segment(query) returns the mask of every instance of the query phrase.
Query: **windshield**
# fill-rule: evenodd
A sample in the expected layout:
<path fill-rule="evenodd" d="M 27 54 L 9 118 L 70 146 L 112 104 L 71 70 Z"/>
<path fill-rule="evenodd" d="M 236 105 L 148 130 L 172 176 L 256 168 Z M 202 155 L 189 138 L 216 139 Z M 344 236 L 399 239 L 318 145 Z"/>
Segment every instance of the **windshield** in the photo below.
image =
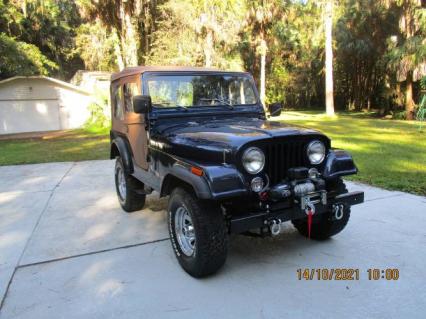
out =
<path fill-rule="evenodd" d="M 256 104 L 257 101 L 251 78 L 243 75 L 207 74 L 209 75 L 149 75 L 146 80 L 147 94 L 151 96 L 153 106 L 162 108 L 173 107 L 199 107 L 226 106 L 230 107 L 244 105 Z"/>

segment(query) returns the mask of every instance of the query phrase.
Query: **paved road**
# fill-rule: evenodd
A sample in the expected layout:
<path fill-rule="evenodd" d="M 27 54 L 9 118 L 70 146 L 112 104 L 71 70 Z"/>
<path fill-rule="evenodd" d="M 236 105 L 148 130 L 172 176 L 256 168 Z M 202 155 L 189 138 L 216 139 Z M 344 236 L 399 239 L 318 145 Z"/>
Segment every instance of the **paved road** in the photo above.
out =
<path fill-rule="evenodd" d="M 215 276 L 201 280 L 193 279 L 181 270 L 170 247 L 165 221 L 166 201 L 151 195 L 144 210 L 133 214 L 125 214 L 117 205 L 112 178 L 113 163 L 109 161 L 74 162 L 0 167 L 0 295 L 1 305 L 0 318 L 272 318 L 425 318 L 426 307 L 426 198 L 399 192 L 392 192 L 349 182 L 350 190 L 365 189 L 366 203 L 353 209 L 351 220 L 345 231 L 329 241 L 319 243 L 301 238 L 290 224 L 279 238 L 257 239 L 240 236 L 232 236 L 228 260 L 222 271 Z M 360 268 L 360 281 L 299 281 L 296 275 L 299 268 Z M 396 281 L 368 281 L 367 268 L 374 268 L 399 268 L 400 278 Z"/>

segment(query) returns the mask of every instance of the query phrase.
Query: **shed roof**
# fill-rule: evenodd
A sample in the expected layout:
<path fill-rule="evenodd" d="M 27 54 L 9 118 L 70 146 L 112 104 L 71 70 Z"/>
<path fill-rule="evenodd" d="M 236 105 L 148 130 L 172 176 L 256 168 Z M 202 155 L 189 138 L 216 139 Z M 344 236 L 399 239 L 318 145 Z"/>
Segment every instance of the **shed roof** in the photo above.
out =
<path fill-rule="evenodd" d="M 0 86 L 7 83 L 18 80 L 23 79 L 31 80 L 32 79 L 40 79 L 48 81 L 66 88 L 72 90 L 73 90 L 86 95 L 90 95 L 90 92 L 87 91 L 79 87 L 69 83 L 56 79 L 44 76 L 16 76 L 6 79 L 0 81 Z"/>
<path fill-rule="evenodd" d="M 130 67 L 126 68 L 119 72 L 112 74 L 111 81 L 113 81 L 123 77 L 132 75 L 139 74 L 149 71 L 161 71 L 165 72 L 170 71 L 195 72 L 200 72 L 198 71 L 207 72 L 220 72 L 221 70 L 213 68 L 198 67 L 178 66 L 138 66 L 136 67 Z"/>

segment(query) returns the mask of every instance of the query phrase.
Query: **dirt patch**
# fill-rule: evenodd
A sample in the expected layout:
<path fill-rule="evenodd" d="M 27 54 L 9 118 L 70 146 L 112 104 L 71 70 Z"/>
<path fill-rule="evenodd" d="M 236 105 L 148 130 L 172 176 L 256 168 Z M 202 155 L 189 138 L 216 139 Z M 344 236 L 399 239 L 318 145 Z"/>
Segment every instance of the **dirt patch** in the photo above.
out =
<path fill-rule="evenodd" d="M 0 140 L 11 140 L 30 139 L 49 139 L 59 137 L 65 137 L 69 135 L 73 135 L 72 130 L 60 130 L 56 131 L 35 132 L 31 132 L 12 134 L 0 135 Z"/>

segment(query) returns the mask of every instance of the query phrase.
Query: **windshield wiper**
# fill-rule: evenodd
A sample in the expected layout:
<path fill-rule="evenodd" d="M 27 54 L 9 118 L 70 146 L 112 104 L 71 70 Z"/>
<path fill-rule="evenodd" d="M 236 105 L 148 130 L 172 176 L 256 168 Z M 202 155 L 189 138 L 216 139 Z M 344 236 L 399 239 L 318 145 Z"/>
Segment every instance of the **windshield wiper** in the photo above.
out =
<path fill-rule="evenodd" d="M 175 108 L 177 108 L 181 110 L 188 111 L 188 107 L 180 105 L 176 105 Z"/>
<path fill-rule="evenodd" d="M 221 103 L 222 103 L 227 106 L 231 109 L 234 109 L 234 106 L 230 103 L 228 99 L 221 98 L 217 97 L 216 100 L 220 102 Z"/>
<path fill-rule="evenodd" d="M 152 105 L 156 106 L 165 107 L 167 108 L 168 107 L 172 108 L 171 107 L 179 109 L 186 111 L 188 111 L 188 108 L 186 106 L 180 105 L 173 105 L 173 102 L 169 101 L 163 101 Z"/>
<path fill-rule="evenodd" d="M 229 101 L 229 100 L 223 98 L 218 97 L 214 98 L 203 98 L 199 100 L 205 100 L 216 101 L 226 106 L 230 109 L 234 109 L 234 107 Z"/>

